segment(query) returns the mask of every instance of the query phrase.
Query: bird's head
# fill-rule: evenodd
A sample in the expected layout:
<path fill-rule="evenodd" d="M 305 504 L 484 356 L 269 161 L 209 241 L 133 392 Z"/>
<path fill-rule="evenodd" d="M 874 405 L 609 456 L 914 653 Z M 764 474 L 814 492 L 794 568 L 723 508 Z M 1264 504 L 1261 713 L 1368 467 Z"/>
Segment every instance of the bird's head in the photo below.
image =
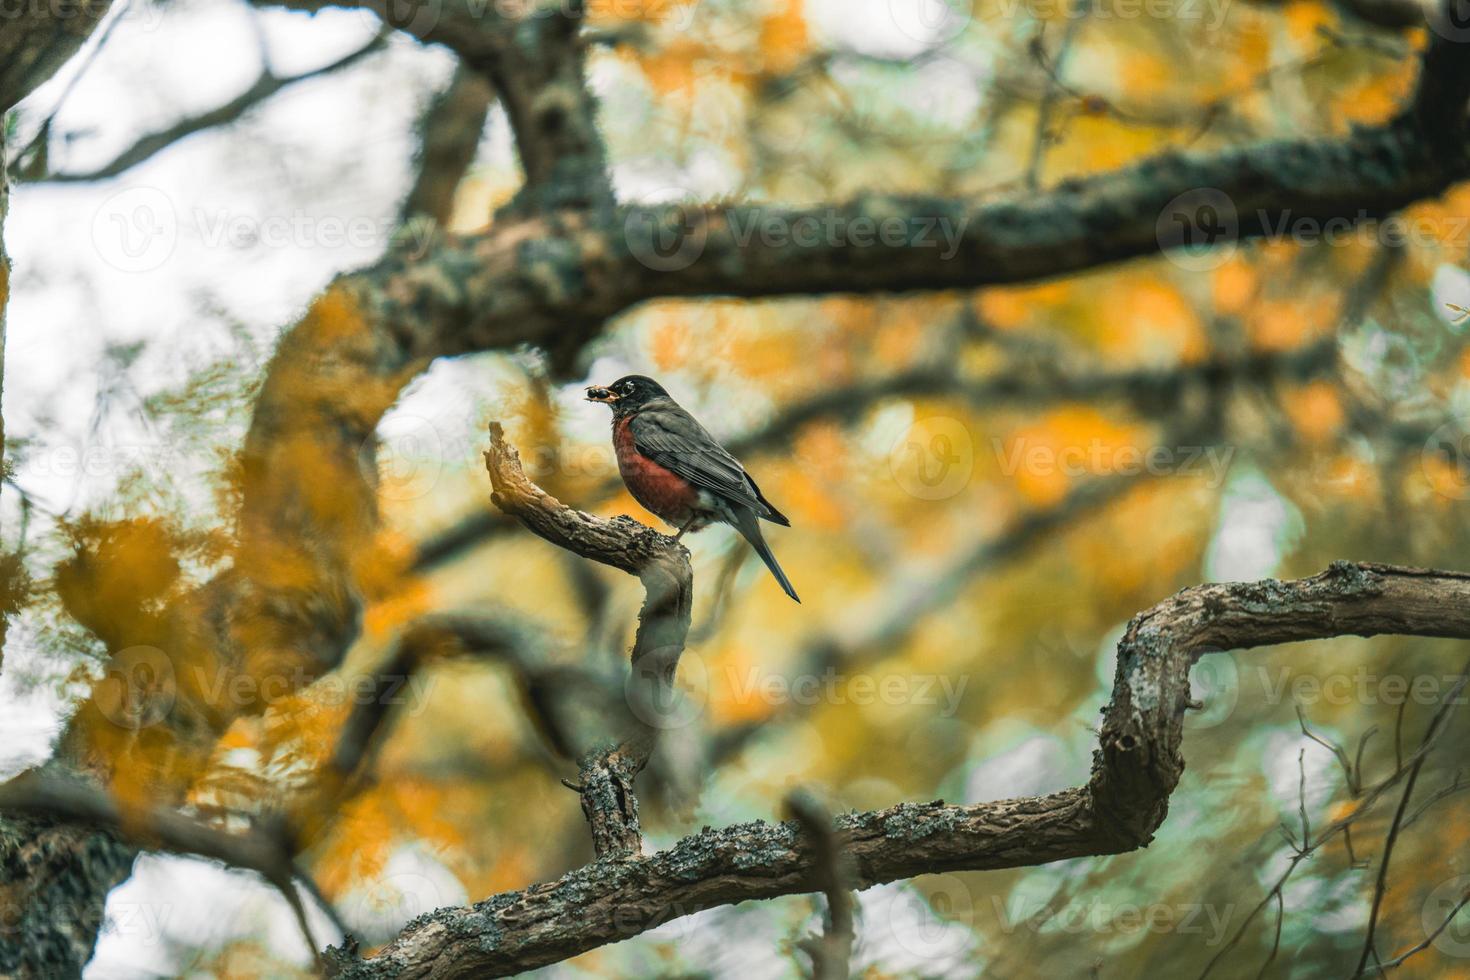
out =
<path fill-rule="evenodd" d="M 667 392 L 655 381 L 645 376 L 631 375 L 619 379 L 607 386 L 591 386 L 586 389 L 586 400 L 604 403 L 611 406 L 615 415 L 622 415 L 635 411 L 650 400 L 667 396 Z"/>

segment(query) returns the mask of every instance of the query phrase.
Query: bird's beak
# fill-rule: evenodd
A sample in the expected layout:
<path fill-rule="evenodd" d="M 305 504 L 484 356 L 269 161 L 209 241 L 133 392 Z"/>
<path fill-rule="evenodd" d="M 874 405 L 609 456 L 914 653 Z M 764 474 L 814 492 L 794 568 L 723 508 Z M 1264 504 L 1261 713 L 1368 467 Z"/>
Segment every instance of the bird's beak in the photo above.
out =
<path fill-rule="evenodd" d="M 619 396 L 610 389 L 605 387 L 597 386 L 591 386 L 586 389 L 586 400 L 596 402 L 611 404 L 618 400 Z"/>

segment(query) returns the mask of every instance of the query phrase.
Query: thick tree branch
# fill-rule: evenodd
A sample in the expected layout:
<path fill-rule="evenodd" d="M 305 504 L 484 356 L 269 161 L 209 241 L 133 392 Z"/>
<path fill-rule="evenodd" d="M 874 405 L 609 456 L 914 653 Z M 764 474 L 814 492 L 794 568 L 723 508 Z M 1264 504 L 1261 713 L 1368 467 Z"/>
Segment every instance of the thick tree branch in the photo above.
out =
<path fill-rule="evenodd" d="M 44 769 L 30 771 L 0 786 L 0 811 L 54 818 L 104 828 L 145 847 L 215 860 L 234 868 L 256 872 L 277 888 L 288 902 L 313 953 L 321 948 L 315 941 L 295 884 L 301 880 L 311 895 L 320 898 L 320 890 L 294 862 L 292 843 L 279 822 L 263 825 L 243 834 L 219 830 L 184 814 L 165 808 L 140 807 L 124 808 L 102 788 L 83 780 Z M 330 905 L 322 904 L 333 915 Z"/>
<path fill-rule="evenodd" d="M 0 113 L 6 112 L 32 91 L 48 79 L 80 48 L 109 10 L 112 0 L 81 0 L 74 4 L 27 3 L 15 6 L 6 11 L 4 29 L 0 34 Z"/>
<path fill-rule="evenodd" d="M 493 93 L 487 80 L 462 62 L 457 67 L 447 88 L 437 95 L 424 115 L 420 128 L 420 146 L 416 178 L 400 210 L 400 223 L 407 225 L 419 219 L 428 219 L 441 228 L 451 220 L 456 189 L 473 162 L 493 100 Z"/>
<path fill-rule="evenodd" d="M 138 850 L 111 831 L 48 814 L 0 814 L 0 914 L 3 918 L 3 932 L 0 936 L 0 976 L 51 980 L 58 976 L 79 976 L 91 956 L 104 917 L 106 895 L 130 874 Z"/>
<path fill-rule="evenodd" d="M 509 117 L 526 180 L 517 202 L 517 210 L 526 211 L 549 207 L 609 206 L 613 198 L 603 142 L 596 128 L 596 105 L 584 78 L 584 44 L 579 34 L 583 19 L 583 0 L 531 0 L 514 4 L 477 3 L 473 0 L 440 0 L 431 4 L 403 4 L 393 0 L 332 3 L 321 0 L 254 0 L 258 3 L 311 10 L 332 6 L 359 6 L 377 13 L 389 25 L 429 43 L 442 44 L 456 52 L 465 64 L 491 79 Z"/>
<path fill-rule="evenodd" d="M 635 575 L 642 581 L 646 592 L 632 651 L 624 717 L 607 719 L 610 729 L 603 732 L 601 741 L 580 754 L 580 794 L 599 858 L 635 856 L 641 848 L 637 802 L 632 790 L 633 777 L 646 766 L 660 731 L 679 708 L 673 681 L 689 628 L 693 597 L 693 578 L 687 550 L 674 539 L 624 516 L 607 520 L 567 507 L 525 478 L 517 451 L 505 441 L 500 424 L 490 423 L 490 448 L 484 453 L 495 505 L 544 539 L 575 554 Z"/>
<path fill-rule="evenodd" d="M 1168 801 L 1182 773 L 1183 716 L 1190 701 L 1188 671 L 1196 659 L 1211 652 L 1338 636 L 1392 634 L 1470 638 L 1470 574 L 1341 562 L 1311 579 L 1201 585 L 1183 591 L 1135 617 L 1119 643 L 1117 670 L 1088 784 L 1044 796 L 971 805 L 911 804 L 837 817 L 860 887 L 936 872 L 1029 866 L 1074 857 L 1128 852 L 1146 845 L 1166 817 Z M 363 961 L 337 956 L 338 975 L 355 978 L 505 975 L 541 966 L 638 933 L 676 917 L 724 904 L 820 890 L 819 858 L 795 824 L 755 822 L 699 833 L 652 857 L 594 864 L 546 884 L 489 899 L 464 909 L 443 909 L 414 922 L 380 952 Z"/>
<path fill-rule="evenodd" d="M 785 806 L 788 815 L 798 826 L 807 839 L 815 857 L 816 882 L 825 893 L 827 901 L 826 928 L 822 935 L 808 937 L 798 944 L 811 958 L 813 980 L 848 980 L 851 955 L 854 938 L 854 902 L 850 891 L 852 874 L 844 851 L 845 839 L 833 826 L 832 816 L 822 804 L 807 791 L 795 791 L 786 797 Z"/>

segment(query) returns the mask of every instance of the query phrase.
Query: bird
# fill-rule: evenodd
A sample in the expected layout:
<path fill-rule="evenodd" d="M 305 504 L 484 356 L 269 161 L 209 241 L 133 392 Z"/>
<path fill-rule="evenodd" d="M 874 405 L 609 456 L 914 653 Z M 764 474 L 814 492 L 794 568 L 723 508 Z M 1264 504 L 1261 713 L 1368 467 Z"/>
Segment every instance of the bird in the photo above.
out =
<path fill-rule="evenodd" d="M 733 526 L 750 543 L 787 595 L 799 604 L 801 600 L 761 534 L 760 518 L 788 528 L 791 522 L 769 502 L 743 467 L 692 415 L 674 401 L 659 383 L 643 375 L 627 375 L 606 386 L 588 386 L 585 399 L 611 406 L 613 444 L 621 476 L 632 496 L 645 508 L 679 530 L 674 540 L 718 522 Z"/>

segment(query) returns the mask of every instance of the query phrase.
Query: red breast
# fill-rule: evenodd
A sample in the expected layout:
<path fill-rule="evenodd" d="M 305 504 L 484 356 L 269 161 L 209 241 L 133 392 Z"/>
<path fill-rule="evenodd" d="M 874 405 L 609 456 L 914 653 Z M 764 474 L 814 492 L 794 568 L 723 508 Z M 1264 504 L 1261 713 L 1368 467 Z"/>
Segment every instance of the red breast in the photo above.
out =
<path fill-rule="evenodd" d="M 630 426 L 631 416 L 616 418 L 613 424 L 613 442 L 622 478 L 635 499 L 651 512 L 671 523 L 682 524 L 699 505 L 698 491 L 691 483 L 639 452 L 635 446 Z"/>

